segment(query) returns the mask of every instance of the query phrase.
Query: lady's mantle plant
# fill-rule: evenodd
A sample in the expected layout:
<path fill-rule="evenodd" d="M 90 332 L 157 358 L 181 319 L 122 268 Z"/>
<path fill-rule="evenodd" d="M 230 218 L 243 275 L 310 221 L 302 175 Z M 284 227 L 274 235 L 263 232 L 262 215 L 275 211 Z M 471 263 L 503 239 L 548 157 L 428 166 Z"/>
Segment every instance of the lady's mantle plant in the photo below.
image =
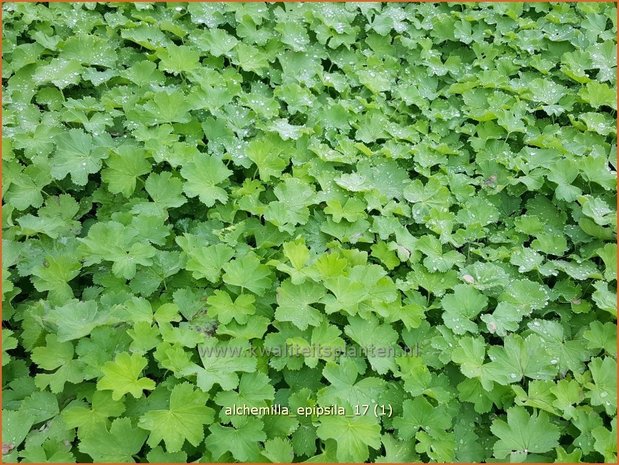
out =
<path fill-rule="evenodd" d="M 291 462 L 347 462 L 616 461 L 616 6 L 611 3 L 382 4 L 378 3 L 269 4 L 251 3 L 3 3 L 3 282 L 3 460 L 9 462 Z M 228 415 L 233 406 L 268 408 L 289 407 L 291 415 Z M 308 414 L 331 406 L 345 407 L 350 416 Z"/>

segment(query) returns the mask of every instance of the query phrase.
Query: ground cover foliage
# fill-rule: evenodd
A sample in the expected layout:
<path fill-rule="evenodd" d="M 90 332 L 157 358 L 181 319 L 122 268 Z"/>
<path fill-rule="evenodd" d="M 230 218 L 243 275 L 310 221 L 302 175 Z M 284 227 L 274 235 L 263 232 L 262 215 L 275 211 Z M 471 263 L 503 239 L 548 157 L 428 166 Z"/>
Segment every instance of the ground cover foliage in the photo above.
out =
<path fill-rule="evenodd" d="M 467 461 L 610 462 L 616 460 L 616 23 L 616 6 L 610 3 L 384 4 L 275 4 L 161 3 L 15 4 L 3 2 L 3 359 L 3 459 L 10 462 L 320 461 L 423 462 Z M 227 415 L 227 406 L 289 406 L 291 415 Z M 296 416 L 296 408 L 343 405 L 351 416 Z M 351 414 L 368 404 L 366 415 Z"/>

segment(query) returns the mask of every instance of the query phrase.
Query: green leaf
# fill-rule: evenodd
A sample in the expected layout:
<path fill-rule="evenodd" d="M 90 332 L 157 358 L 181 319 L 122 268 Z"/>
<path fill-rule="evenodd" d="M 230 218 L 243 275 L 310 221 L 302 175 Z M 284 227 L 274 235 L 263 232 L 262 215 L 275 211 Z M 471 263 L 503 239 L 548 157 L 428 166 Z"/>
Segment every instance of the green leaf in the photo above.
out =
<path fill-rule="evenodd" d="M 604 460 L 609 463 L 616 461 L 617 457 L 617 449 L 616 418 L 612 420 L 612 430 L 610 431 L 606 428 L 602 426 L 599 426 L 592 430 L 592 434 L 595 441 L 595 450 L 604 456 Z"/>
<path fill-rule="evenodd" d="M 113 400 L 119 400 L 126 394 L 130 393 L 135 398 L 139 398 L 143 395 L 143 390 L 151 390 L 155 388 L 155 381 L 145 377 L 140 378 L 140 374 L 147 364 L 147 360 L 138 354 L 130 354 L 125 351 L 115 356 L 114 361 L 106 362 L 101 368 L 103 376 L 97 383 L 97 388 L 101 390 L 111 390 Z"/>
<path fill-rule="evenodd" d="M 552 357 L 547 351 L 541 339 L 533 333 L 525 339 L 517 335 L 509 335 L 505 337 L 503 347 L 493 346 L 488 349 L 488 355 L 491 361 L 485 366 L 491 379 L 503 385 L 520 382 L 525 377 L 532 379 L 551 379 L 557 373 L 556 360 L 554 364 Z"/>
<path fill-rule="evenodd" d="M 144 353 L 156 347 L 161 341 L 159 334 L 159 330 L 146 321 L 141 321 L 135 323 L 132 329 L 127 330 L 127 334 L 133 339 L 133 341 L 130 347 L 132 351 L 139 353 Z"/>
<path fill-rule="evenodd" d="M 180 451 L 185 440 L 194 446 L 198 446 L 204 438 L 203 425 L 212 423 L 214 416 L 214 411 L 210 408 L 205 406 L 208 397 L 205 393 L 193 389 L 192 384 L 184 383 L 174 387 L 170 395 L 168 409 L 150 410 L 140 417 L 139 427 L 150 431 L 148 443 L 152 448 L 164 440 L 167 452 L 176 452 Z"/>
<path fill-rule="evenodd" d="M 611 355 L 616 356 L 617 346 L 617 336 L 614 324 L 610 322 L 602 323 L 598 321 L 594 321 L 589 324 L 589 329 L 582 334 L 587 343 L 587 347 L 591 349 L 603 349 Z"/>
<path fill-rule="evenodd" d="M 33 80 L 38 85 L 44 84 L 50 82 L 59 88 L 63 89 L 71 85 L 79 84 L 83 69 L 79 62 L 72 60 L 67 60 L 63 58 L 54 58 L 47 64 L 39 68 L 33 76 Z"/>
<path fill-rule="evenodd" d="M 141 241 L 140 231 L 111 220 L 110 222 L 96 223 L 90 229 L 86 238 L 79 239 L 83 245 L 81 249 L 88 255 L 85 261 L 86 265 L 98 264 L 102 261 L 113 261 L 112 270 L 115 276 L 130 279 L 135 276 L 138 265 L 149 266 L 153 263 L 151 259 L 158 251 L 148 243 Z M 151 235 L 154 231 L 150 227 Z"/>
<path fill-rule="evenodd" d="M 193 161 L 183 166 L 181 170 L 181 174 L 186 180 L 183 190 L 188 197 L 192 198 L 197 196 L 203 204 L 209 207 L 213 206 L 217 201 L 224 203 L 229 199 L 226 190 L 221 187 L 217 186 L 227 179 L 232 173 L 221 160 L 211 156 L 201 154 L 194 157 Z"/>
<path fill-rule="evenodd" d="M 112 399 L 112 394 L 107 391 L 95 391 L 92 396 L 90 407 L 81 403 L 72 403 L 62 411 L 62 417 L 66 425 L 70 428 L 78 428 L 80 432 L 85 431 L 92 437 L 96 436 L 100 429 L 100 425 L 106 425 L 109 417 L 118 417 L 125 411 L 125 407 L 121 401 L 116 401 Z"/>
<path fill-rule="evenodd" d="M 234 260 L 223 265 L 223 269 L 225 273 L 222 280 L 229 285 L 240 287 L 242 290 L 247 289 L 261 297 L 271 287 L 272 281 L 272 274 L 268 267 L 262 264 L 259 257 L 255 253 L 251 252 L 241 257 Z"/>
<path fill-rule="evenodd" d="M 292 242 L 287 242 L 283 244 L 283 253 L 288 259 L 292 265 L 296 270 L 301 270 L 307 263 L 309 259 L 310 253 L 303 238 L 300 238 Z"/>
<path fill-rule="evenodd" d="M 358 368 L 350 358 L 345 358 L 341 357 L 337 363 L 330 362 L 326 364 L 323 370 L 323 376 L 329 381 L 329 385 L 321 389 L 318 393 L 318 400 L 320 405 L 331 405 L 335 404 L 350 408 L 356 405 L 372 404 L 372 399 L 376 399 L 383 391 L 385 386 L 385 380 L 374 377 L 366 377 L 357 381 L 359 373 Z"/>
<path fill-rule="evenodd" d="M 396 352 L 398 336 L 397 332 L 392 329 L 391 325 L 385 324 L 380 324 L 374 319 L 366 319 L 358 317 L 348 317 L 349 324 L 344 328 L 344 332 L 354 341 L 362 347 L 367 358 L 370 364 L 375 371 L 380 374 L 386 374 L 389 370 L 394 371 L 396 370 L 394 359 Z"/>
<path fill-rule="evenodd" d="M 174 208 L 182 206 L 187 201 L 182 194 L 183 188 L 182 181 L 178 178 L 172 176 L 168 171 L 160 173 L 150 173 L 145 182 L 145 189 L 148 193 L 156 205 L 163 209 Z"/>
<path fill-rule="evenodd" d="M 609 2 L 518 2 L 451 5 L 439 2 L 354 3 L 166 2 L 77 3 L 3 2 L 2 225 L 3 413 L 3 461 L 9 463 L 133 462 L 307 462 L 616 462 L 617 175 L 616 170 L 616 4 Z M 262 408 L 259 415 L 237 415 L 232 406 Z M 274 406 L 290 407 L 290 415 L 261 415 Z M 332 406 L 345 407 L 346 415 L 322 415 Z"/>
<path fill-rule="evenodd" d="M 522 462 L 526 460 L 528 454 L 533 454 L 549 452 L 558 445 L 558 441 L 560 434 L 559 428 L 550 422 L 548 416 L 544 411 L 530 415 L 524 407 L 513 407 L 507 410 L 507 421 L 500 419 L 494 420 L 491 426 L 491 430 L 499 439 L 493 447 L 495 457 L 501 459 L 509 456 L 511 461 Z"/>
<path fill-rule="evenodd" d="M 617 313 L 617 308 L 616 303 L 617 297 L 616 292 L 614 292 L 608 287 L 608 283 L 601 281 L 596 281 L 593 285 L 595 290 L 592 295 L 592 299 L 599 308 L 608 312 L 612 315 L 616 317 Z"/>
<path fill-rule="evenodd" d="M 36 266 L 32 271 L 32 280 L 33 284 L 38 291 L 49 291 L 49 300 L 53 302 L 62 302 L 67 300 L 71 300 L 74 296 L 73 291 L 68 283 L 73 279 L 78 276 L 81 269 L 81 263 L 72 255 L 59 255 L 55 256 L 48 256 L 40 266 Z"/>
<path fill-rule="evenodd" d="M 94 328 L 105 324 L 110 321 L 110 317 L 99 311 L 98 304 L 94 301 L 79 301 L 75 299 L 71 299 L 65 305 L 54 307 L 47 312 L 43 320 L 53 325 L 56 329 L 59 341 L 64 342 L 81 338 L 90 334 Z"/>
<path fill-rule="evenodd" d="M 108 184 L 108 188 L 112 193 L 116 194 L 120 193 L 127 198 L 133 193 L 136 187 L 136 181 L 139 176 L 150 173 L 151 165 L 146 158 L 146 153 L 141 149 L 137 147 L 129 145 L 122 145 L 113 151 L 109 158 L 106 161 L 107 168 L 103 169 L 101 173 L 103 180 Z"/>
<path fill-rule="evenodd" d="M 54 156 L 51 161 L 51 175 L 56 179 L 64 179 L 69 173 L 71 176 L 71 180 L 79 186 L 85 186 L 88 180 L 88 175 L 98 172 L 101 168 L 102 164 L 102 160 L 108 157 L 108 153 L 105 140 L 99 137 L 95 138 L 80 129 L 71 129 L 57 137 L 56 142 L 57 149 Z"/>
<path fill-rule="evenodd" d="M 215 403 L 223 407 L 224 412 L 221 417 L 227 419 L 231 416 L 225 412 L 227 408 L 236 406 L 259 407 L 264 407 L 268 406 L 267 402 L 272 402 L 275 394 L 275 389 L 271 386 L 269 377 L 263 373 L 246 373 L 242 375 L 239 383 L 238 392 L 233 391 L 219 392 L 215 397 Z M 233 416 L 233 424 L 237 424 Z"/>
<path fill-rule="evenodd" d="M 183 452 L 170 453 L 165 451 L 159 446 L 158 446 L 153 449 L 149 451 L 146 457 L 150 463 L 183 463 L 187 462 L 187 454 Z"/>
<path fill-rule="evenodd" d="M 186 269 L 192 273 L 193 277 L 197 279 L 204 278 L 211 282 L 217 282 L 221 275 L 222 267 L 227 264 L 234 254 L 234 249 L 224 244 L 220 244 L 205 246 L 198 237 L 185 235 L 184 237 L 177 237 L 176 241 L 185 252 L 188 257 Z"/>
<path fill-rule="evenodd" d="M 11 357 L 7 350 L 15 349 L 18 345 L 18 340 L 11 335 L 15 334 L 11 330 L 3 328 L 2 331 L 2 366 L 6 365 L 11 362 Z"/>
<path fill-rule="evenodd" d="M 603 406 L 607 413 L 610 414 L 617 409 L 617 384 L 616 361 L 608 356 L 604 358 L 594 358 L 590 361 L 589 366 L 593 380 L 594 381 L 585 385 L 589 391 L 588 395 L 591 397 L 591 404 L 595 406 Z"/>
<path fill-rule="evenodd" d="M 209 306 L 208 313 L 219 320 L 220 323 L 227 324 L 234 319 L 240 324 L 247 323 L 249 317 L 255 313 L 255 296 L 242 294 L 233 301 L 228 293 L 221 290 L 217 290 L 206 300 Z"/>
<path fill-rule="evenodd" d="M 222 55 L 226 55 L 238 44 L 238 40 L 233 36 L 229 34 L 223 29 L 208 29 L 199 34 L 194 40 L 195 42 L 202 50 L 207 51 L 214 56 L 218 57 Z"/>
<path fill-rule="evenodd" d="M 23 400 L 19 410 L 25 412 L 33 419 L 33 423 L 36 424 L 54 418 L 59 412 L 58 400 L 57 400 L 56 396 L 48 392 L 33 392 L 30 396 Z"/>
<path fill-rule="evenodd" d="M 279 136 L 272 134 L 268 134 L 258 138 L 253 139 L 248 145 L 246 150 L 248 158 L 255 163 L 259 171 L 261 180 L 267 181 L 272 177 L 279 176 L 284 169 L 288 165 L 291 155 L 291 145 L 283 141 Z"/>
<path fill-rule="evenodd" d="M 160 57 L 159 68 L 175 75 L 179 73 L 184 73 L 189 72 L 195 69 L 199 66 L 199 53 L 188 46 L 171 44 L 165 48 L 157 51 L 157 55 Z"/>
<path fill-rule="evenodd" d="M 413 400 L 409 399 L 405 400 L 402 406 L 402 411 L 403 415 L 394 419 L 394 426 L 398 431 L 398 436 L 403 439 L 412 439 L 420 429 L 428 431 L 445 431 L 451 427 L 452 421 L 451 416 L 443 406 L 434 406 L 424 397 L 418 397 Z"/>
<path fill-rule="evenodd" d="M 61 392 L 67 382 L 75 384 L 84 380 L 83 365 L 80 361 L 74 359 L 74 350 L 73 343 L 60 341 L 55 335 L 50 334 L 45 337 L 46 345 L 34 348 L 32 351 L 32 361 L 45 370 L 49 371 L 56 370 L 52 373 L 38 373 L 35 378 L 35 383 L 43 388 L 49 386 L 51 391 L 55 393 Z"/>
<path fill-rule="evenodd" d="M 268 460 L 273 463 L 289 463 L 293 461 L 294 457 L 294 453 L 292 445 L 288 439 L 278 437 L 265 441 L 262 455 Z"/>
<path fill-rule="evenodd" d="M 598 108 L 605 105 L 613 109 L 617 109 L 616 105 L 617 97 L 616 89 L 611 88 L 606 84 L 593 81 L 589 81 L 584 87 L 582 87 L 578 93 L 581 98 L 595 108 Z"/>
<path fill-rule="evenodd" d="M 383 446 L 385 450 L 385 454 L 376 459 L 376 463 L 411 463 L 419 460 L 418 456 L 415 452 L 414 445 L 409 441 L 404 441 L 396 439 L 391 434 L 384 434 L 382 437 Z"/>
<path fill-rule="evenodd" d="M 25 210 L 31 206 L 39 208 L 43 203 L 42 189 L 52 181 L 52 177 L 49 167 L 45 164 L 39 165 L 31 165 L 27 166 L 18 174 L 16 178 L 11 179 L 8 192 L 6 194 L 6 200 L 8 204 L 19 210 Z"/>
<path fill-rule="evenodd" d="M 344 340 L 340 338 L 341 332 L 335 325 L 329 325 L 325 320 L 321 324 L 313 329 L 310 342 L 312 348 L 318 349 L 318 353 L 305 358 L 305 365 L 312 367 L 317 365 L 319 359 L 330 361 L 335 361 L 339 353 L 344 353 L 346 344 Z"/>
<path fill-rule="evenodd" d="M 219 424 L 213 424 L 209 429 L 210 433 L 205 440 L 205 445 L 216 460 L 227 452 L 231 452 L 232 456 L 237 460 L 241 462 L 255 461 L 259 459 L 260 455 L 259 442 L 266 440 L 266 434 L 262 431 L 263 425 L 261 421 L 256 418 L 246 417 L 235 427 L 226 427 Z"/>
<path fill-rule="evenodd" d="M 478 329 L 477 325 L 472 321 L 484 310 L 488 303 L 488 299 L 482 294 L 474 288 L 465 284 L 460 284 L 454 287 L 454 293 L 445 295 L 440 302 L 444 310 L 443 319 L 445 325 L 451 329 L 456 334 L 465 334 L 466 332 L 477 333 Z"/>
<path fill-rule="evenodd" d="M 532 311 L 544 308 L 548 302 L 549 296 L 547 289 L 538 283 L 525 279 L 511 281 L 506 287 L 505 292 L 501 295 L 501 299 L 505 302 L 515 306 L 526 315 Z"/>
<path fill-rule="evenodd" d="M 538 78 L 528 83 L 527 91 L 530 95 L 532 100 L 548 104 L 555 104 L 565 95 L 566 91 L 565 87 L 550 80 Z"/>
<path fill-rule="evenodd" d="M 287 321 L 291 322 L 297 327 L 302 330 L 306 329 L 310 326 L 318 326 L 322 320 L 322 316 L 320 312 L 313 304 L 319 302 L 326 293 L 324 287 L 316 283 L 308 282 L 301 285 L 295 285 L 290 280 L 286 280 L 281 283 L 277 290 L 277 301 L 278 305 L 274 316 L 280 321 Z"/>
<path fill-rule="evenodd" d="M 486 347 L 483 340 L 478 337 L 474 338 L 469 336 L 461 338 L 458 342 L 458 347 L 455 347 L 451 355 L 453 361 L 460 366 L 460 370 L 466 377 L 471 378 L 477 377 L 481 378 L 482 383 L 487 384 L 487 367 L 484 366 L 486 351 Z"/>
<path fill-rule="evenodd" d="M 616 280 L 617 276 L 617 245 L 608 243 L 603 247 L 597 250 L 596 252 L 602 259 L 604 263 L 605 267 L 604 275 L 605 279 L 610 280 Z"/>
<path fill-rule="evenodd" d="M 593 219 L 595 223 L 603 226 L 607 225 L 613 221 L 615 215 L 610 215 L 614 212 L 603 199 L 589 196 L 582 196 L 578 199 L 581 204 L 583 214 Z"/>
<path fill-rule="evenodd" d="M 311 186 L 295 178 L 288 178 L 273 190 L 279 200 L 268 204 L 264 212 L 264 216 L 266 220 L 271 222 L 282 231 L 292 232 L 297 224 L 304 224 L 308 221 L 310 212 L 307 207 L 312 204 L 315 193 Z"/>
<path fill-rule="evenodd" d="M 81 452 L 90 455 L 93 461 L 100 462 L 135 462 L 134 456 L 140 451 L 146 439 L 147 434 L 143 431 L 133 426 L 129 418 L 120 418 L 113 421 L 108 429 L 104 423 L 100 423 L 91 429 L 87 430 L 80 435 L 80 441 L 79 448 Z"/>
<path fill-rule="evenodd" d="M 333 439 L 337 444 L 336 456 L 339 462 L 363 462 L 367 460 L 369 456 L 369 448 L 377 449 L 381 446 L 380 426 L 376 418 L 368 416 L 355 416 L 351 417 L 339 416 L 326 416 L 321 419 L 320 424 L 317 429 L 317 436 L 324 440 Z"/>
<path fill-rule="evenodd" d="M 206 392 L 210 391 L 214 384 L 218 384 L 224 390 L 231 390 L 237 387 L 239 380 L 238 372 L 252 372 L 256 370 L 257 362 L 256 358 L 252 356 L 249 345 L 245 340 L 234 340 L 227 342 L 220 342 L 210 339 L 203 344 L 198 346 L 199 353 L 203 367 L 195 365 L 187 369 L 187 374 L 197 374 L 197 386 Z"/>
<path fill-rule="evenodd" d="M 18 447 L 25 439 L 34 423 L 34 419 L 29 412 L 24 411 L 4 410 L 2 417 L 2 426 L 3 444 L 12 444 L 12 448 Z"/>

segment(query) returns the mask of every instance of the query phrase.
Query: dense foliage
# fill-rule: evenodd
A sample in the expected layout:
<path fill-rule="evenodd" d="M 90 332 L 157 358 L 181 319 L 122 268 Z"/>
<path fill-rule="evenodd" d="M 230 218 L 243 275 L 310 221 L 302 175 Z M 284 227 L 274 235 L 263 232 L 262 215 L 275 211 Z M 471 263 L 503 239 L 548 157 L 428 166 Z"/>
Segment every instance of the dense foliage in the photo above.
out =
<path fill-rule="evenodd" d="M 616 461 L 616 5 L 609 3 L 385 4 L 3 3 L 3 452 L 5 462 L 328 461 L 528 461 Z M 290 408 L 290 415 L 230 414 L 230 406 Z M 316 406 L 344 407 L 348 415 L 318 415 Z"/>

